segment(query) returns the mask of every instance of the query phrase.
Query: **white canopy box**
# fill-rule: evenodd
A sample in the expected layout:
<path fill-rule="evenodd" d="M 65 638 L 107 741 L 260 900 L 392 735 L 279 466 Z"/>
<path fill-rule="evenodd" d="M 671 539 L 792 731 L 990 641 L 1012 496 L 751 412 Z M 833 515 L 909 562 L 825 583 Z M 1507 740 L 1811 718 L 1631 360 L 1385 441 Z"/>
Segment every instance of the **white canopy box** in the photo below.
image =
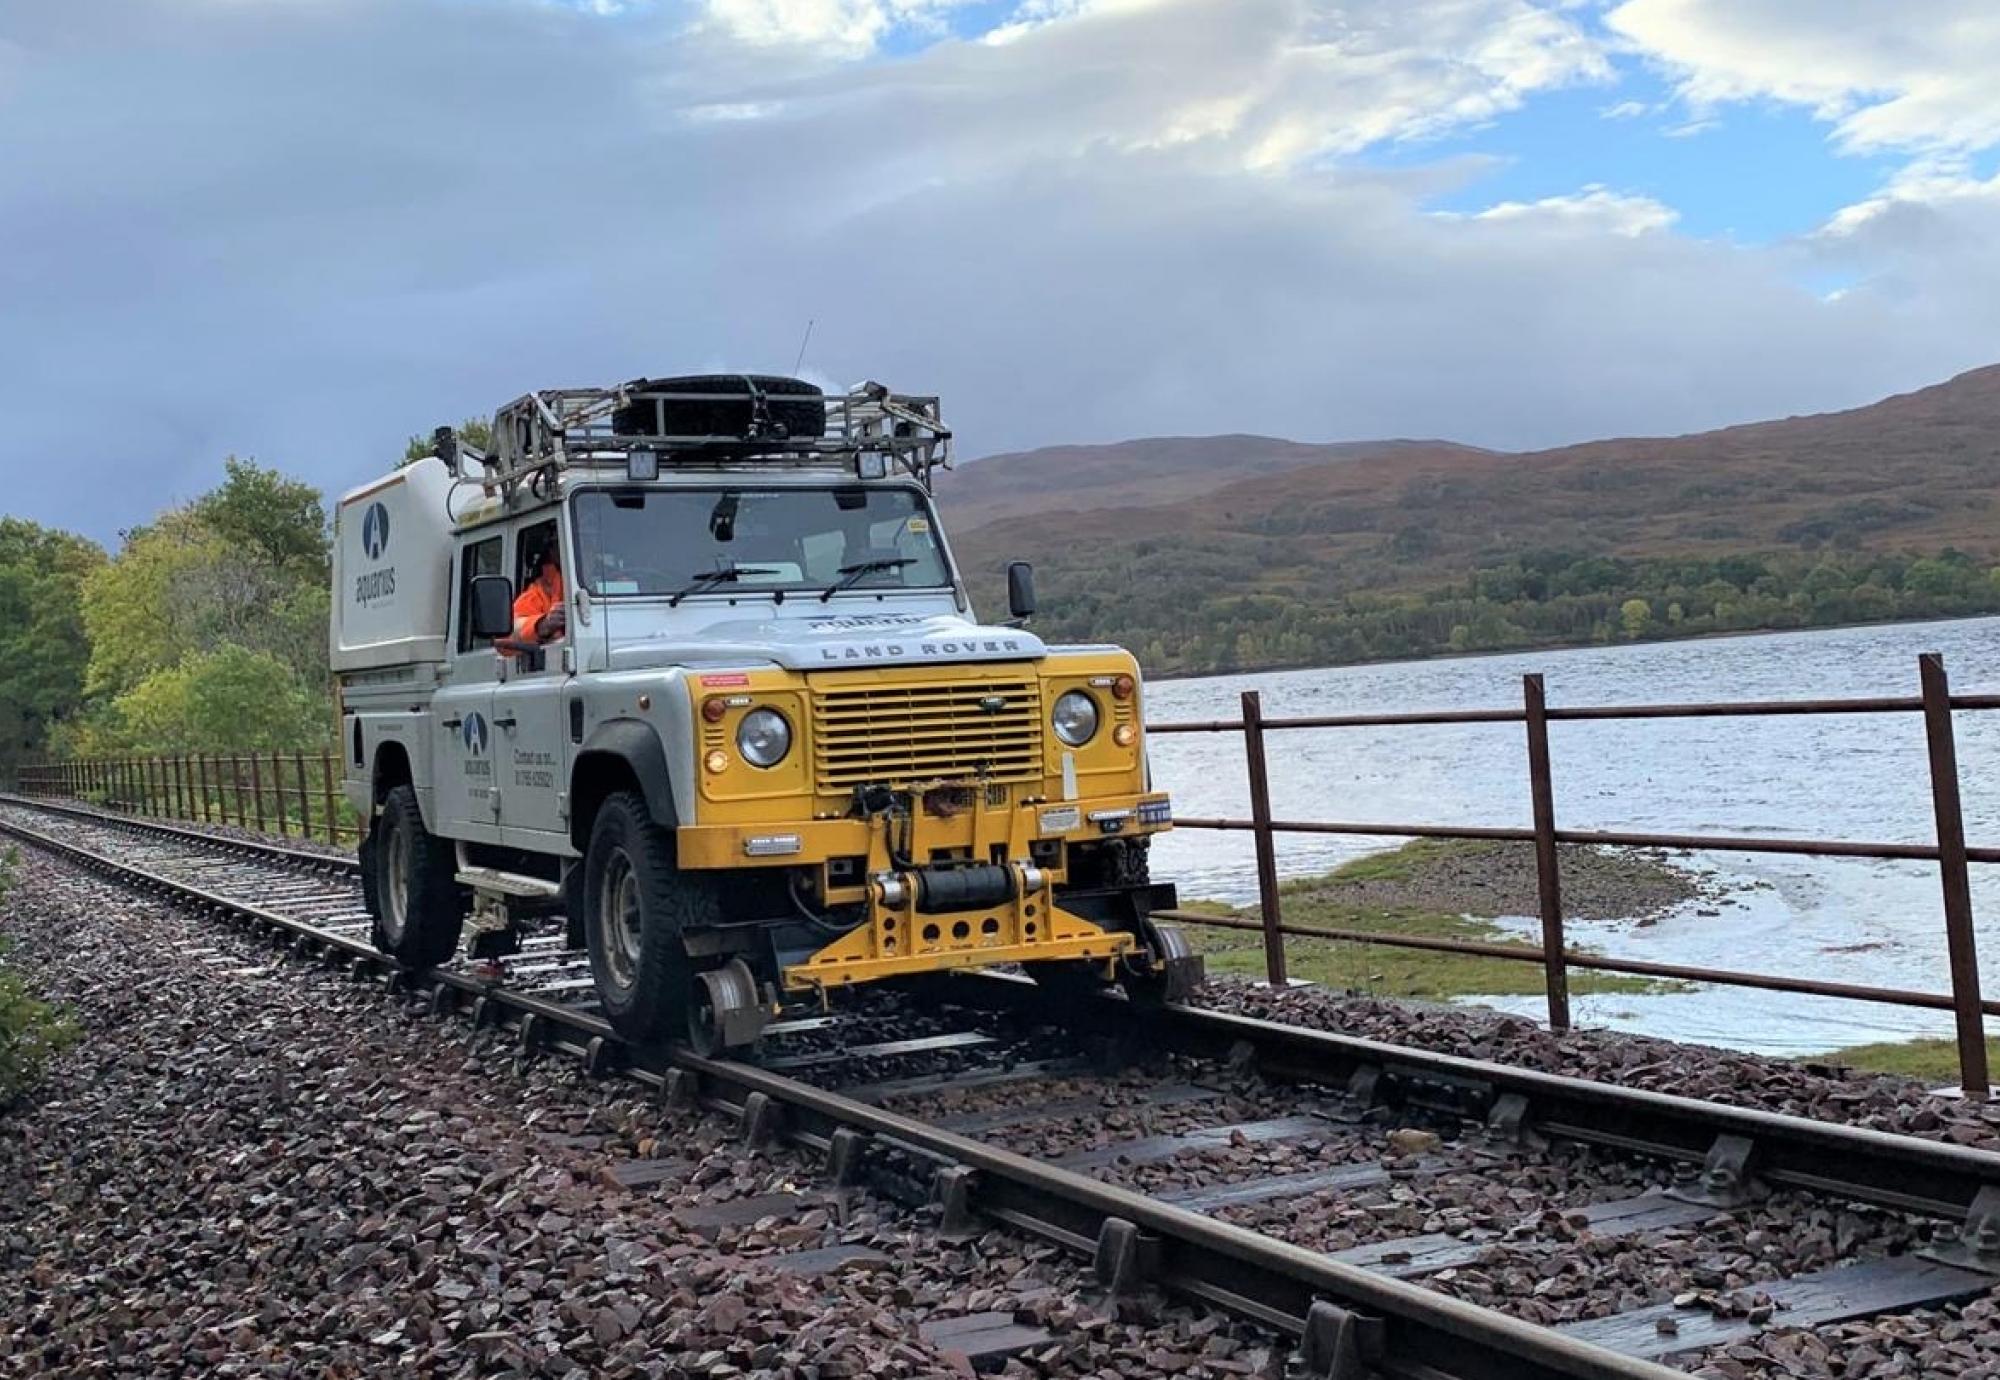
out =
<path fill-rule="evenodd" d="M 443 461 L 428 457 L 342 496 L 336 509 L 333 552 L 334 584 L 330 647 L 331 668 L 338 673 L 445 660 L 453 522 L 446 505 L 454 480 Z"/>

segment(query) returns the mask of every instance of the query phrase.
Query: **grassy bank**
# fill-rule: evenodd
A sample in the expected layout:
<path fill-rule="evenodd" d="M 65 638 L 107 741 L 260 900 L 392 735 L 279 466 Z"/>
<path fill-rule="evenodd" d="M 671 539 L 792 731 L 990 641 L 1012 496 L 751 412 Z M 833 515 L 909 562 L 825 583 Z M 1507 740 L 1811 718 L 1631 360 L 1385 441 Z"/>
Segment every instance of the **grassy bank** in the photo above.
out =
<path fill-rule="evenodd" d="M 77 1030 L 68 1018 L 31 994 L 20 974 L 5 963 L 5 940 L 0 938 L 0 1113 L 39 1081 L 50 1058 L 74 1041 Z M 0 856 L 0 908 L 5 906 L 16 858 L 11 852 Z"/>
<path fill-rule="evenodd" d="M 1282 895 L 1286 923 L 1380 934 L 1481 942 L 1518 942 L 1518 935 L 1493 922 L 1496 916 L 1532 914 L 1537 907 L 1532 846 L 1507 843 L 1419 840 L 1393 852 L 1357 859 L 1326 875 L 1285 884 Z M 1543 992 L 1543 972 L 1533 964 L 1488 957 L 1334 940 L 1287 937 L 1286 953 L 1289 973 L 1333 988 L 1383 996 L 1443 1000 L 1457 997 L 1534 995 Z M 1700 878 L 1658 857 L 1626 851 L 1563 849 L 1561 860 L 1566 910 L 1579 918 L 1625 918 L 1644 923 L 1680 902 L 1707 894 Z M 1213 973 L 1261 977 L 1265 970 L 1261 941 L 1255 933 L 1190 926 L 1189 930 Z M 1672 985 L 1635 977 L 1572 970 L 1571 990 L 1576 993 L 1639 993 L 1672 990 Z M 1252 920 L 1256 913 L 1215 904 L 1189 908 Z"/>
<path fill-rule="evenodd" d="M 1849 1066 L 1864 1071 L 1905 1076 L 1940 1085 L 1955 1085 L 1960 1078 L 1956 1043 L 1951 1039 L 1938 1038 L 1896 1043 L 1876 1043 L 1847 1047 L 1825 1055 L 1813 1056 L 1809 1062 Z M 2000 1070 L 2000 1038 L 1989 1038 L 1986 1043 L 1989 1066 Z"/>

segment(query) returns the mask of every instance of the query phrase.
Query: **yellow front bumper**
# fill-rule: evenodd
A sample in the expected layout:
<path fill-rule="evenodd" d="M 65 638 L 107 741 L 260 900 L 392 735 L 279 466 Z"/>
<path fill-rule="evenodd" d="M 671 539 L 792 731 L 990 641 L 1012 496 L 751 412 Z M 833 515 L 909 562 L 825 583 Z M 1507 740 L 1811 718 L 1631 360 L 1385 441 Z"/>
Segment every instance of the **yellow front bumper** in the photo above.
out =
<path fill-rule="evenodd" d="M 1107 965 L 1137 945 L 1133 935 L 1109 932 L 1052 904 L 1047 889 L 1001 906 L 940 915 L 886 907 L 878 901 L 870 902 L 870 920 L 799 963 L 784 968 L 781 975 L 787 991 L 821 990 L 916 973 L 1057 960 L 1099 961 Z"/>
<path fill-rule="evenodd" d="M 836 857 L 865 859 L 859 883 L 827 898 L 840 905 L 866 904 L 866 921 L 805 959 L 781 969 L 782 986 L 790 992 L 815 991 L 931 971 L 1065 960 L 1111 964 L 1138 946 L 1134 935 L 1106 930 L 1054 903 L 1054 886 L 1061 874 L 1027 865 L 1035 842 L 1095 843 L 1108 838 L 1146 836 L 1166 827 L 1164 793 L 1146 793 L 1056 804 L 1034 801 L 913 820 L 902 850 L 919 865 L 946 847 L 968 863 L 1000 858 L 1014 880 L 1010 896 L 944 914 L 918 909 L 915 877 L 892 861 L 889 819 L 841 818 L 789 824 L 718 824 L 681 827 L 676 833 L 679 865 L 695 869 L 725 869 L 752 866 L 816 866 Z"/>

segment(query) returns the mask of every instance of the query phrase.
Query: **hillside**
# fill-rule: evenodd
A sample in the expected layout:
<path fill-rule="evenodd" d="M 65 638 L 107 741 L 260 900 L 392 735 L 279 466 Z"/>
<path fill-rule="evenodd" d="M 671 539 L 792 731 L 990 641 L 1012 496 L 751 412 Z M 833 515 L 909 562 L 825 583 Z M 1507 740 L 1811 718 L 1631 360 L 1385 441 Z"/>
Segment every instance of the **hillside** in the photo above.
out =
<path fill-rule="evenodd" d="M 1627 438 L 1514 455 L 1424 441 L 1313 447 L 1239 436 L 1048 450 L 982 461 L 940 485 L 961 559 L 982 577 L 981 596 L 996 603 L 990 578 L 1009 557 L 1035 560 L 1042 585 L 1043 629 L 1058 636 L 1113 638 L 1137 647 L 1154 671 L 1200 671 L 1761 627 L 1781 627 L 2000 609 L 2000 587 L 1987 574 L 2000 549 L 1994 506 L 2000 478 L 2000 365 L 1866 407 L 1671 438 Z"/>
<path fill-rule="evenodd" d="M 1029 452 L 997 455 L 963 464 L 943 484 L 943 500 L 951 514 L 971 515 L 980 524 L 1056 509 L 1073 510 L 1163 504 L 1196 498 L 1247 479 L 1340 463 L 1384 459 L 1435 449 L 1477 455 L 1485 452 L 1434 441 L 1399 440 L 1352 443 L 1310 444 L 1252 435 L 1192 438 L 1154 438 L 1094 446 L 1056 446 Z"/>

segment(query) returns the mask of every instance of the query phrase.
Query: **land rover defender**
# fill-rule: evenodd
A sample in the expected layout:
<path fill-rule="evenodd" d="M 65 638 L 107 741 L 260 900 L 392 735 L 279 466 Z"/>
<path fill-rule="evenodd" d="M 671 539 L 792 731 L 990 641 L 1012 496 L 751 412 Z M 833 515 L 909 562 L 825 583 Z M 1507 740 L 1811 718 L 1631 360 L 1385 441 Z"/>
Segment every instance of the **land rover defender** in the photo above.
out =
<path fill-rule="evenodd" d="M 469 925 L 472 957 L 509 955 L 536 926 L 564 925 L 566 945 L 586 949 L 597 1002 L 620 1035 L 645 1045 L 683 1038 L 705 1052 L 752 1042 L 779 1007 L 863 983 L 1014 963 L 1041 981 L 1084 988 L 1121 982 L 1136 999 L 1173 998 L 1200 980 L 1200 960 L 1155 912 L 1173 907 L 1173 888 L 1149 880 L 1147 842 L 1171 822 L 1169 798 L 1148 781 L 1139 665 L 1116 646 L 1048 647 L 1030 630 L 1032 571 L 1009 567 L 1010 621 L 978 623 L 932 502 L 932 481 L 951 453 L 937 401 L 867 384 L 842 397 L 786 377 L 705 376 L 531 393 L 498 410 L 485 449 L 441 428 L 432 454 L 345 495 L 337 508 L 331 646 L 339 687 L 346 798 L 366 823 L 360 848 L 375 944 L 411 967 L 456 962 Z M 518 625 L 516 602 L 547 558 L 560 571 L 559 616 Z"/>

